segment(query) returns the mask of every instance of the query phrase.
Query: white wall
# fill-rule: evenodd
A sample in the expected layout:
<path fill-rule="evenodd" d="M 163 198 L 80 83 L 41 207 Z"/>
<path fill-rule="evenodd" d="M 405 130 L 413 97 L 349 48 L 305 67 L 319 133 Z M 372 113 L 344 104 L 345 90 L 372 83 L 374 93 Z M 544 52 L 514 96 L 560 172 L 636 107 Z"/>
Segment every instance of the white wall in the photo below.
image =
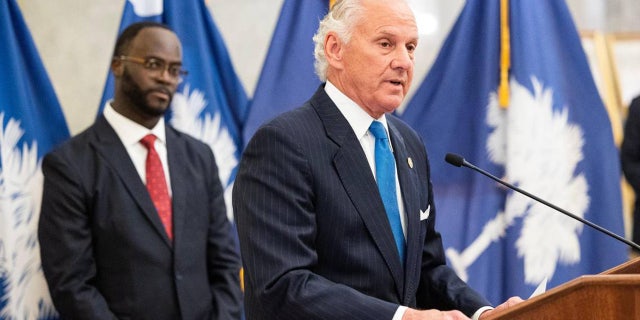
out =
<path fill-rule="evenodd" d="M 20 6 L 57 94 L 72 134 L 77 133 L 90 125 L 95 118 L 107 73 L 111 54 L 117 33 L 125 0 L 91 0 L 87 1 L 69 0 L 17 0 Z M 283 0 L 207 0 L 213 17 L 225 40 L 235 67 L 248 95 L 252 95 Z M 640 14 L 640 2 L 635 0 L 567 0 L 579 27 L 589 29 L 609 29 L 640 30 L 640 25 L 634 21 Z M 415 10 L 431 14 L 438 21 L 437 28 L 431 34 L 422 34 L 417 54 L 414 88 L 418 87 L 463 4 L 465 0 L 409 0 Z"/>

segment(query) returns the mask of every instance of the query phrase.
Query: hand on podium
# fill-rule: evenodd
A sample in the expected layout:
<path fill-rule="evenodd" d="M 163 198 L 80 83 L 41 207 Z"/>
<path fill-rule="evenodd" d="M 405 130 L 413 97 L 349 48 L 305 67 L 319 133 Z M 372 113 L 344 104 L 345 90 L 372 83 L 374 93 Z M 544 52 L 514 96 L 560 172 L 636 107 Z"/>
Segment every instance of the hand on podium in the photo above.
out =
<path fill-rule="evenodd" d="M 470 320 L 461 312 L 456 310 L 448 311 L 442 311 L 433 309 L 427 310 L 423 310 L 407 309 L 402 318 L 402 320 Z"/>
<path fill-rule="evenodd" d="M 499 312 L 514 306 L 518 304 L 519 303 L 524 301 L 523 299 L 517 296 L 515 296 L 510 298 L 506 301 L 498 306 L 494 309 L 490 310 L 488 310 L 482 313 L 479 318 L 480 320 L 484 319 L 492 314 L 496 312 Z"/>

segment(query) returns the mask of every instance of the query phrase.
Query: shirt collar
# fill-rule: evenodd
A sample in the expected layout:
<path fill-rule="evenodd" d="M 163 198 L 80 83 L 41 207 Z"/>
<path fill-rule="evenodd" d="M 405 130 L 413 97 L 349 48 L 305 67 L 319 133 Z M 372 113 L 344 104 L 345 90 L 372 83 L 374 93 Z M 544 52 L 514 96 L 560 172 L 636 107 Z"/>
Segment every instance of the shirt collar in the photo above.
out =
<path fill-rule="evenodd" d="M 165 124 L 163 116 L 151 130 L 137 123 L 117 112 L 111 105 L 111 101 L 108 101 L 105 105 L 103 112 L 103 114 L 118 136 L 126 147 L 137 144 L 145 136 L 149 134 L 153 134 L 157 137 L 157 141 L 166 145 Z"/>
<path fill-rule="evenodd" d="M 362 108 L 333 85 L 331 82 L 327 81 L 324 90 L 346 119 L 352 128 L 358 139 L 360 139 L 368 134 L 368 130 L 373 120 L 380 121 L 388 132 L 386 117 L 384 113 L 378 120 L 372 117 Z"/>

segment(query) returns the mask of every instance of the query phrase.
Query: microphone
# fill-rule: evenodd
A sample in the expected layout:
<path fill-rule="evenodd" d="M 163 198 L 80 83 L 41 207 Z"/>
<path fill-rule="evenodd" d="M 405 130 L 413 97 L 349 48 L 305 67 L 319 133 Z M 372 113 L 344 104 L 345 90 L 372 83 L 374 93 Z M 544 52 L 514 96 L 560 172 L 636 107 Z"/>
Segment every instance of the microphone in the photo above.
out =
<path fill-rule="evenodd" d="M 463 166 L 474 170 L 507 187 L 549 207 L 585 224 L 617 240 L 622 242 L 635 249 L 640 251 L 640 245 L 626 239 L 596 224 L 573 214 L 546 201 L 536 196 L 513 185 L 504 181 L 497 177 L 483 170 L 468 162 L 461 156 L 456 154 L 448 153 L 445 157 L 446 162 L 457 167 Z"/>

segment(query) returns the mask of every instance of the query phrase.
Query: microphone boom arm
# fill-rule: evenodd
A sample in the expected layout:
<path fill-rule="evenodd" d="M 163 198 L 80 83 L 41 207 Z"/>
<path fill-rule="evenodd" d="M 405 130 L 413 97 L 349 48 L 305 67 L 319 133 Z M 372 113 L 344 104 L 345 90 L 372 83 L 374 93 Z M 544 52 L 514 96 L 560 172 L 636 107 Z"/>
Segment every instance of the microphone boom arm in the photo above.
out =
<path fill-rule="evenodd" d="M 535 200 L 549 207 L 585 224 L 622 242 L 639 251 L 640 251 L 640 245 L 626 239 L 598 225 L 571 213 L 528 192 L 502 180 L 468 162 L 458 155 L 447 154 L 446 161 L 453 165 L 460 166 L 464 166 L 474 170 L 507 187 Z M 459 161 L 455 163 L 449 160 Z M 460 165 L 459 160 L 463 160 Z"/>

